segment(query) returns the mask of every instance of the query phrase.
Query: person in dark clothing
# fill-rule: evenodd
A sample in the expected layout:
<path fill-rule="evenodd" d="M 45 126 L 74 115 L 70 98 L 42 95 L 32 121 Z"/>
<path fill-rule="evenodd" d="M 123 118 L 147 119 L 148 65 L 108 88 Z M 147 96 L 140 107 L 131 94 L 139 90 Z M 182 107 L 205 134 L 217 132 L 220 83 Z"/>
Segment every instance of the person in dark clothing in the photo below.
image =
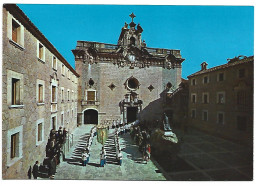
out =
<path fill-rule="evenodd" d="M 63 136 L 62 131 L 62 127 L 59 127 L 58 134 L 58 139 L 60 144 L 64 143 L 63 142 Z"/>
<path fill-rule="evenodd" d="M 31 179 L 32 171 L 32 167 L 30 165 L 30 168 L 29 168 L 27 176 L 28 176 L 28 179 Z"/>
<path fill-rule="evenodd" d="M 66 142 L 67 134 L 68 133 L 65 128 L 64 126 L 63 131 L 63 143 L 65 143 Z"/>
<path fill-rule="evenodd" d="M 38 175 L 39 168 L 39 164 L 38 166 L 39 163 L 40 162 L 36 161 L 33 167 L 33 171 L 32 171 L 34 179 L 37 179 Z"/>

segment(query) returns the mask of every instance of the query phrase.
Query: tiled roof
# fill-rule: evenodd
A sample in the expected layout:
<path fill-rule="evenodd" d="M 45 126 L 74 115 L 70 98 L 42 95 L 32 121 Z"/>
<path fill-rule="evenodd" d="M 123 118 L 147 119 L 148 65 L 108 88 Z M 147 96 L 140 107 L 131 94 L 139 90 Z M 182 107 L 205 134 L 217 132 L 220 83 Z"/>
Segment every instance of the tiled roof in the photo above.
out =
<path fill-rule="evenodd" d="M 252 62 L 254 61 L 254 56 L 249 56 L 251 57 L 246 57 L 242 59 L 238 59 L 237 61 L 229 62 L 223 65 L 217 66 L 209 69 L 203 70 L 201 70 L 188 76 L 188 78 L 203 74 L 208 73 L 214 71 L 216 71 L 222 69 L 231 67 L 241 64 Z"/>

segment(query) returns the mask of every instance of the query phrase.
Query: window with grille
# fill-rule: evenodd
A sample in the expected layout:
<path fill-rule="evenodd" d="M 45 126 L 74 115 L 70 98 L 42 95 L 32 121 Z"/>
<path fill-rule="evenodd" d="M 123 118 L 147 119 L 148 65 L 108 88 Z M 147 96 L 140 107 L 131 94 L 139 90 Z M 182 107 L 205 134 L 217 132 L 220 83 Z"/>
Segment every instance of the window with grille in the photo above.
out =
<path fill-rule="evenodd" d="M 12 135 L 11 136 L 11 154 L 10 152 L 11 159 L 16 158 L 14 157 L 19 157 L 19 133 L 19 132 Z"/>
<path fill-rule="evenodd" d="M 93 91 L 87 91 L 87 100 L 90 101 L 95 101 L 95 93 L 97 92 Z"/>
<path fill-rule="evenodd" d="M 20 105 L 20 80 L 18 79 L 12 78 L 12 105 Z"/>

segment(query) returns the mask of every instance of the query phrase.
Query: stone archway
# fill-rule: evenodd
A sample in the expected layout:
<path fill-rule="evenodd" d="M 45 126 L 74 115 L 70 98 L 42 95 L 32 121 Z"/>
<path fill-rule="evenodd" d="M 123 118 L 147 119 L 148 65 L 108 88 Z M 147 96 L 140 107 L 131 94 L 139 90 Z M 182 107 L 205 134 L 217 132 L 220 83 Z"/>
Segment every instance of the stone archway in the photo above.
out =
<path fill-rule="evenodd" d="M 85 109 L 83 116 L 83 120 L 84 124 L 98 124 L 98 111 L 93 109 L 87 109 L 86 111 Z"/>

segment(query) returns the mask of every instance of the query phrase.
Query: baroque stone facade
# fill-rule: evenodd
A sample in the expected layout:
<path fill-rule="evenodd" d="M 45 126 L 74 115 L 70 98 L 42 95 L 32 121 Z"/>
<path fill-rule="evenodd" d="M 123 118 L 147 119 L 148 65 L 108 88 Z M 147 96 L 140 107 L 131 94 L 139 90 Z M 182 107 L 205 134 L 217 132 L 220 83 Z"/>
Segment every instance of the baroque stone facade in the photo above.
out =
<path fill-rule="evenodd" d="M 60 126 L 66 127 L 67 130 L 72 131 L 77 125 L 77 95 L 78 79 L 79 75 L 76 72 L 55 48 L 33 24 L 25 14 L 15 5 L 4 5 L 3 12 L 3 38 L 2 81 L 2 175 L 3 179 L 26 179 L 29 167 L 33 165 L 36 160 L 42 161 L 45 156 L 45 149 L 49 133 L 52 128 L 56 129 Z M 62 90 L 64 90 L 64 94 L 62 97 Z"/>
<path fill-rule="evenodd" d="M 136 16 L 132 13 L 130 16 L 133 21 L 128 25 L 126 22 L 121 31 L 117 44 L 113 44 L 85 41 L 78 41 L 76 48 L 72 51 L 75 57 L 76 71 L 80 74 L 78 92 L 78 122 L 82 124 L 93 123 L 92 121 L 99 123 L 103 123 L 109 120 L 120 120 L 125 123 L 133 121 L 137 119 L 149 121 L 156 120 L 161 120 L 165 107 L 167 91 L 174 91 L 181 82 L 181 74 L 183 58 L 181 57 L 180 50 L 173 50 L 158 48 L 147 48 L 145 41 L 141 38 L 143 30 L 141 26 L 134 23 L 133 18 Z M 172 113 L 172 108 L 170 108 L 170 116 Z"/>
<path fill-rule="evenodd" d="M 188 76 L 189 82 L 189 121 L 188 123 L 190 127 L 194 127 L 225 138 L 236 141 L 243 144 L 252 145 L 253 141 L 253 79 L 254 75 L 253 67 L 254 57 L 245 57 L 241 56 L 230 59 L 228 63 L 208 69 L 207 68 L 207 63 L 203 62 L 201 65 L 201 70 Z"/>

